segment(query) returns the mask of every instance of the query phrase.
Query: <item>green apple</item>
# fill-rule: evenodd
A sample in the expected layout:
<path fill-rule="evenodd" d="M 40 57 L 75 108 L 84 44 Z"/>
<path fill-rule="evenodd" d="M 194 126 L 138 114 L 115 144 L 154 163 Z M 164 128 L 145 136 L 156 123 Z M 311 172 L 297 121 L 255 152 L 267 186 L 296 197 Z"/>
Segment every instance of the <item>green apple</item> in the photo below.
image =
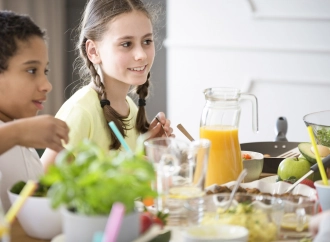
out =
<path fill-rule="evenodd" d="M 289 180 L 293 182 L 297 180 L 310 171 L 310 167 L 311 165 L 308 160 L 302 157 L 297 158 L 293 157 L 291 157 L 283 160 L 279 165 L 277 173 L 279 180 Z"/>

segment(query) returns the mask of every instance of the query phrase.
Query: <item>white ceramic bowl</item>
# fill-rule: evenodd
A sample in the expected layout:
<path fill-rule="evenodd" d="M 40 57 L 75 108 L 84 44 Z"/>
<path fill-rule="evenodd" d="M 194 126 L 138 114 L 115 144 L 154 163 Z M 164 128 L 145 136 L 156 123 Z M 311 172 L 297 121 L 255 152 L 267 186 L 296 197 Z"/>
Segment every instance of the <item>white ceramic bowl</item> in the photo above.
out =
<path fill-rule="evenodd" d="M 20 223 L 23 229 L 30 237 L 47 240 L 51 239 L 62 232 L 62 225 L 61 214 L 59 210 L 53 210 L 51 207 L 49 198 L 45 197 L 28 197 L 17 216 Z M 11 204 L 13 204 L 19 196 L 19 195 L 7 191 Z"/>
<path fill-rule="evenodd" d="M 183 232 L 184 242 L 221 242 L 247 242 L 249 233 L 247 229 L 241 226 L 231 225 L 202 225 L 190 227 Z"/>
<path fill-rule="evenodd" d="M 251 159 L 243 159 L 243 167 L 246 168 L 248 173 L 244 179 L 245 182 L 250 182 L 259 179 L 260 175 L 262 171 L 264 162 L 264 158 L 263 154 L 257 152 L 249 151 L 242 151 L 242 156 L 245 154 L 249 154 L 251 157 Z"/>

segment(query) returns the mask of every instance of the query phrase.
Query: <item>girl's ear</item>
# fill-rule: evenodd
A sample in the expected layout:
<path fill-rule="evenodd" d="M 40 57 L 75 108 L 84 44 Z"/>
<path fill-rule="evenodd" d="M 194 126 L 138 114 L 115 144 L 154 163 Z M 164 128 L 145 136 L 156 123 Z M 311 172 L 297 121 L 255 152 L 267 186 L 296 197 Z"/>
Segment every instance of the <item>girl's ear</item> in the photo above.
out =
<path fill-rule="evenodd" d="M 93 64 L 100 64 L 101 61 L 97 46 L 96 46 L 95 42 L 91 40 L 87 40 L 85 45 L 86 47 L 86 52 L 89 59 Z"/>

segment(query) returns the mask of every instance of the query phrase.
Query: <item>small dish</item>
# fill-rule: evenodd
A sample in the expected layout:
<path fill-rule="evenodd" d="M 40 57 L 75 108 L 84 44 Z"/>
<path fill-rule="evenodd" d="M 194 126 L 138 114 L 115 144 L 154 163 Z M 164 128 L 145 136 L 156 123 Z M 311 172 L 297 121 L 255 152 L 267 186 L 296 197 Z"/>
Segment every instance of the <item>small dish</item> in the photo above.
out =
<path fill-rule="evenodd" d="M 241 226 L 217 224 L 218 225 L 204 225 L 194 226 L 190 227 L 183 232 L 183 241 L 186 242 L 234 242 L 232 241 L 239 242 L 247 242 L 249 233 L 247 229 Z"/>
<path fill-rule="evenodd" d="M 244 180 L 246 182 L 250 182 L 259 179 L 261 173 L 263 168 L 264 160 L 264 155 L 260 153 L 251 151 L 241 151 L 243 160 L 243 168 L 247 169 L 247 173 L 248 172 Z M 246 159 L 243 157 L 247 156 L 251 158 Z"/>

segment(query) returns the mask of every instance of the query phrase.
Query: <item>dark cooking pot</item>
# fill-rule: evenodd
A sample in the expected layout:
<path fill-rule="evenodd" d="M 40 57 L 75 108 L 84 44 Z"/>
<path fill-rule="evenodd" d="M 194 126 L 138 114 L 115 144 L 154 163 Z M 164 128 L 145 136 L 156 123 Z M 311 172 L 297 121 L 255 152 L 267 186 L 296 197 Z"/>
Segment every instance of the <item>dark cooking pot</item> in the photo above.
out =
<path fill-rule="evenodd" d="M 276 174 L 277 172 L 278 167 L 279 163 L 285 158 L 278 158 L 276 157 L 288 151 L 297 147 L 300 142 L 293 142 L 277 141 L 273 142 L 271 141 L 269 142 L 260 142 L 242 143 L 241 146 L 241 150 L 246 151 L 252 151 L 270 155 L 270 157 L 265 157 L 264 160 L 264 164 L 262 172 L 265 173 L 272 173 Z"/>
<path fill-rule="evenodd" d="M 261 153 L 270 155 L 270 157 L 276 157 L 288 151 L 297 147 L 300 142 L 288 142 L 282 141 L 276 142 L 269 141 L 271 142 L 260 142 L 242 143 L 241 146 L 241 150 L 249 151 L 253 151 Z"/>

